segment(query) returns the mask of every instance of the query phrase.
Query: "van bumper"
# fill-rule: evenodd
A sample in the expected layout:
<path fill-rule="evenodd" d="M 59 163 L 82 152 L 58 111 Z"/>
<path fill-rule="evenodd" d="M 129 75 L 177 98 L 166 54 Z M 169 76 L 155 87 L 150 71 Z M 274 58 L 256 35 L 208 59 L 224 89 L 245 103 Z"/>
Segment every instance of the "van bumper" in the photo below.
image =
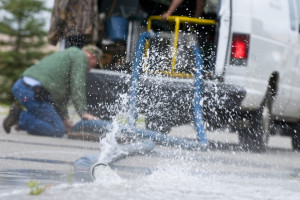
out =
<path fill-rule="evenodd" d="M 172 118 L 175 124 L 192 120 L 193 118 L 193 79 L 173 79 L 175 78 L 141 76 L 139 88 L 138 106 L 139 112 L 149 116 L 153 115 L 154 112 L 157 117 L 163 117 L 166 119 Z M 96 72 L 88 73 L 87 80 L 87 93 L 88 111 L 105 119 L 111 119 L 119 111 L 124 109 L 124 104 L 126 97 L 120 99 L 120 95 L 127 93 L 130 83 L 130 74 L 100 70 Z M 245 90 L 231 85 L 227 85 L 216 81 L 203 81 L 203 103 L 204 117 L 215 116 L 219 110 L 227 110 L 232 111 L 240 108 L 240 106 L 245 96 Z M 130 96 L 127 95 L 127 101 Z"/>

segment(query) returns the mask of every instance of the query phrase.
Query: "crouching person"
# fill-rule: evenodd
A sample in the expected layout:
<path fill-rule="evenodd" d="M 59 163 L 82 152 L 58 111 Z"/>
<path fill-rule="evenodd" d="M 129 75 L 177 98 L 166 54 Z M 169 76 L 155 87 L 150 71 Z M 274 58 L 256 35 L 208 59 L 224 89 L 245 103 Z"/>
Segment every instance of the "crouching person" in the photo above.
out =
<path fill-rule="evenodd" d="M 3 124 L 4 130 L 9 134 L 12 126 L 17 125 L 18 129 L 26 131 L 30 134 L 58 137 L 62 137 L 67 130 L 73 125 L 68 116 L 67 107 L 68 102 L 72 101 L 76 110 L 81 117 L 88 120 L 96 119 L 98 118 L 86 112 L 86 90 L 85 88 L 87 71 L 97 66 L 102 54 L 101 50 L 94 46 L 89 45 L 81 49 L 74 47 L 52 54 L 46 57 L 38 63 L 32 66 L 23 72 L 22 77 L 16 81 L 12 89 L 12 93 L 16 99 L 25 109 L 21 109 L 17 104 L 13 104 L 9 111 L 9 115 L 4 119 Z"/>

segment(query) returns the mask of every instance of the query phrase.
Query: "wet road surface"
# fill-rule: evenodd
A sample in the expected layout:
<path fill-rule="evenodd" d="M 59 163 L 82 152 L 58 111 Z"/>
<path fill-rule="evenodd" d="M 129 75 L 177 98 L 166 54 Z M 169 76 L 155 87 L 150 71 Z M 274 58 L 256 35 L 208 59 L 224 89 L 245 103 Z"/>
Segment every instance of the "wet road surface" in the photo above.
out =
<path fill-rule="evenodd" d="M 32 199 L 26 183 L 31 180 L 39 180 L 42 186 L 50 186 L 38 197 L 42 199 L 80 199 L 85 198 L 96 199 L 100 197 L 104 199 L 195 199 L 203 198 L 208 199 L 300 199 L 300 160 L 299 153 L 292 150 L 290 138 L 279 136 L 271 137 L 269 147 L 266 152 L 261 154 L 240 151 L 237 144 L 237 134 L 222 132 L 207 132 L 208 139 L 212 144 L 210 150 L 203 152 L 195 152 L 158 146 L 149 154 L 142 156 L 136 156 L 123 159 L 110 166 L 119 178 L 104 177 L 95 183 L 87 183 L 77 182 L 72 175 L 72 166 L 75 160 L 82 156 L 99 153 L 100 147 L 99 142 L 70 139 L 66 137 L 62 138 L 53 138 L 34 136 L 21 132 L 14 131 L 10 134 L 6 134 L 1 127 L 0 132 L 0 199 Z M 193 129 L 189 126 L 183 126 L 172 129 L 171 134 L 176 136 L 180 135 L 189 138 L 193 138 Z"/>

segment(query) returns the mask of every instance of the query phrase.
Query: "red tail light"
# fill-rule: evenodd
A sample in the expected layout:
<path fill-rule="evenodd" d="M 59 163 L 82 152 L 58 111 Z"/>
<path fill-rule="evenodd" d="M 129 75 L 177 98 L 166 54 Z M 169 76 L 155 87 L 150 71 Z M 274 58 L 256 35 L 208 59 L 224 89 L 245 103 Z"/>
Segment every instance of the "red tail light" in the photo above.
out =
<path fill-rule="evenodd" d="M 249 45 L 250 36 L 247 34 L 238 34 L 234 33 L 232 36 L 232 42 L 231 55 L 231 59 L 230 64 L 233 65 L 239 65 L 246 66 L 248 57 Z"/>

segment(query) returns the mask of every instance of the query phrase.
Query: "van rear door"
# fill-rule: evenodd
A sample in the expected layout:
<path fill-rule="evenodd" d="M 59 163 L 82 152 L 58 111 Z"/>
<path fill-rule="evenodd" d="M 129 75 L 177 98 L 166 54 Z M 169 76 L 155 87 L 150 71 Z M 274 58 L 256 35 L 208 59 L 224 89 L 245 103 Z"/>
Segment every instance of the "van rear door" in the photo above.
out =
<path fill-rule="evenodd" d="M 218 39 L 216 55 L 215 76 L 219 77 L 223 75 L 224 67 L 227 62 L 226 61 L 229 49 L 230 27 L 231 29 L 231 0 L 223 0 L 218 2 L 220 7 L 218 15 L 219 27 Z"/>
<path fill-rule="evenodd" d="M 290 102 L 286 105 L 285 110 L 287 110 L 288 114 L 296 120 L 299 120 L 300 116 L 300 78 L 299 80 L 300 74 L 300 1 L 298 0 L 289 0 L 290 8 L 294 11 L 290 13 L 295 15 L 293 16 L 295 17 L 291 16 L 291 25 L 293 26 L 294 30 L 295 31 L 291 31 L 290 42 L 291 40 L 290 46 L 292 47 L 292 51 L 290 54 L 294 55 L 295 57 L 293 65 L 291 68 L 292 80 L 292 92 L 290 100 Z"/>

